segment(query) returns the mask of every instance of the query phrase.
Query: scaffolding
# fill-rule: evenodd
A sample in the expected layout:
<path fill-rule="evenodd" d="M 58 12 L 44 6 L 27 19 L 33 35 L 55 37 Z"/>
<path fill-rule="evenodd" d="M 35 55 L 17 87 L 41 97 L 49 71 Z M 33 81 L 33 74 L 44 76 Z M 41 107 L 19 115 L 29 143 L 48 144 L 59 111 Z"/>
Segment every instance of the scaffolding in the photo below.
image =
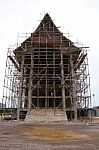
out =
<path fill-rule="evenodd" d="M 84 109 L 85 110 L 91 108 L 91 100 L 90 79 L 88 66 L 87 47 L 82 47 L 84 46 L 79 47 L 70 40 L 63 35 L 55 25 L 52 20 L 48 14 L 46 14 L 38 27 L 25 41 L 21 43 L 21 45 L 16 48 L 9 48 L 8 50 L 6 64 L 4 83 L 2 103 L 3 109 L 10 108 L 12 109 L 15 108 L 17 109 L 17 119 L 21 118 L 20 117 L 20 111 L 25 110 L 30 111 L 33 109 L 37 110 L 41 109 L 45 109 L 46 113 L 48 109 L 52 109 L 55 115 L 56 109 L 61 109 L 66 112 L 68 118 L 77 120 L 78 116 L 78 110 Z"/>

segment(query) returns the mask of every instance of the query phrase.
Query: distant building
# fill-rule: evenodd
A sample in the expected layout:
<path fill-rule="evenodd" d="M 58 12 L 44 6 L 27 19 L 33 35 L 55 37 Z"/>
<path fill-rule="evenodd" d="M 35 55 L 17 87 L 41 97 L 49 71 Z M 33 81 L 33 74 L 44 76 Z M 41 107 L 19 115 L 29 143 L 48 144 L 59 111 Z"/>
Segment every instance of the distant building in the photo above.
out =
<path fill-rule="evenodd" d="M 93 115 L 97 117 L 99 117 L 99 106 L 95 106 L 94 108 L 93 106 Z"/>

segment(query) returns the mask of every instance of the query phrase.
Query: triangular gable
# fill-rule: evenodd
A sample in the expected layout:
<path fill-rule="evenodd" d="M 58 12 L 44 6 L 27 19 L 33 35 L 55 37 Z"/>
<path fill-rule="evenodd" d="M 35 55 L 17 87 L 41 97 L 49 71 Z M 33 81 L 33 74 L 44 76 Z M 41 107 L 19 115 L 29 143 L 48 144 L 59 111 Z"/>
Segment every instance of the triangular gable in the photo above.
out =
<path fill-rule="evenodd" d="M 39 47 L 40 46 L 41 48 L 47 46 L 50 48 L 51 47 L 60 47 L 60 45 L 62 46 L 65 51 L 65 53 L 68 49 L 68 46 L 69 48 L 71 44 L 74 49 L 75 47 L 70 40 L 63 35 L 63 33 L 61 33 L 52 20 L 48 13 L 46 13 L 46 14 L 35 31 L 32 33 L 30 37 L 25 40 L 25 41 L 20 44 L 22 45 L 15 50 L 16 51 L 21 51 L 25 49 L 26 50 L 28 50 L 34 47 L 35 48 Z"/>

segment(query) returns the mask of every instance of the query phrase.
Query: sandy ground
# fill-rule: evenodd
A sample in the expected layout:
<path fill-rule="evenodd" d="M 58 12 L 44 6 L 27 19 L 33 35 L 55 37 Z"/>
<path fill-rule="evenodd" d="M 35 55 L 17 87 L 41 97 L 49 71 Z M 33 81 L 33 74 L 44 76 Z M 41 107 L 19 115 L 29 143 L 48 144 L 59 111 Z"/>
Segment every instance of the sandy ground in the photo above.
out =
<path fill-rule="evenodd" d="M 59 123 L 59 122 L 54 123 L 42 122 L 29 123 L 19 122 L 0 122 L 0 150 L 99 150 L 99 122 L 98 120 L 94 120 L 93 123 L 89 123 L 87 124 L 86 122 L 80 123 L 70 123 L 72 122 L 67 123 L 63 122 Z"/>

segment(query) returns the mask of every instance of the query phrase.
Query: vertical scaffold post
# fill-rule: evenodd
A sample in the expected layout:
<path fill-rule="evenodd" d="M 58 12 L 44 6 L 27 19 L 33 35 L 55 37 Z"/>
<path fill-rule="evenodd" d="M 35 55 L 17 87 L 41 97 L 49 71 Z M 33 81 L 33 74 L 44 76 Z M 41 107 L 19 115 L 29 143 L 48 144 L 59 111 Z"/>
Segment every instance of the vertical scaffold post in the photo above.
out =
<path fill-rule="evenodd" d="M 53 94 L 54 98 L 53 96 L 54 104 L 54 116 L 55 114 L 55 106 L 56 108 L 55 103 L 55 98 L 56 94 L 55 89 L 55 50 L 53 50 Z"/>
<path fill-rule="evenodd" d="M 74 118 L 76 122 L 77 118 L 77 108 L 76 99 L 77 95 L 76 97 L 75 84 L 74 71 L 73 60 L 73 56 L 71 55 L 73 55 L 71 51 L 70 54 L 70 60 L 71 70 L 72 84 L 72 96 L 73 100 L 74 114 Z"/>
<path fill-rule="evenodd" d="M 47 38 L 47 29 L 46 32 L 46 57 L 45 55 L 46 59 L 46 68 L 45 79 L 46 83 L 45 88 L 45 96 L 46 94 L 45 103 L 45 113 L 46 115 L 46 111 L 48 106 L 48 92 L 47 89 L 48 91 L 48 87 L 47 76 L 48 76 L 47 73 L 47 67 L 48 63 L 47 58 L 48 57 L 47 54 L 47 41 L 48 43 Z"/>
<path fill-rule="evenodd" d="M 64 77 L 64 73 L 63 60 L 62 47 L 62 35 L 61 38 L 61 43 L 60 47 L 61 59 L 61 79 L 62 93 L 62 102 L 63 110 L 67 109 L 66 108 L 65 95 L 65 87 L 64 83 L 65 85 Z"/>
<path fill-rule="evenodd" d="M 32 85 L 33 71 L 33 50 L 31 48 L 31 67 L 30 72 L 29 85 L 28 98 L 28 110 L 31 111 L 32 97 Z"/>
<path fill-rule="evenodd" d="M 22 54 L 21 69 L 20 67 L 21 72 L 19 73 L 21 73 L 20 80 L 20 84 L 19 97 L 18 101 L 17 114 L 17 119 L 19 122 L 20 118 L 20 110 L 22 107 L 22 96 L 23 86 L 23 82 L 24 76 L 23 78 L 24 70 L 24 54 Z"/>

